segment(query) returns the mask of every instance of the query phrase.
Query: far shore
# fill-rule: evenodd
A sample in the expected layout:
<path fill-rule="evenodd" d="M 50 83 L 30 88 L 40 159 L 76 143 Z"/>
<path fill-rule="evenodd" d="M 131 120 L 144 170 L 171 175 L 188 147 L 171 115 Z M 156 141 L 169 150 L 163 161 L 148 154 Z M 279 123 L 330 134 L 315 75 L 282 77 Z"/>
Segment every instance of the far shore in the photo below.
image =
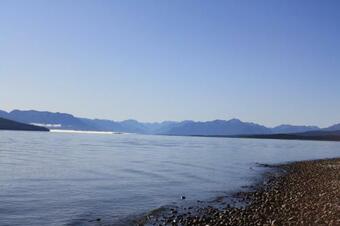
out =
<path fill-rule="evenodd" d="M 235 138 L 256 139 L 265 139 L 284 140 L 292 140 L 321 141 L 340 141 L 340 135 L 317 135 L 313 136 L 309 135 L 291 134 L 263 134 L 259 135 L 191 135 L 189 136 L 198 137 L 207 137 L 228 138 Z"/>
<path fill-rule="evenodd" d="M 296 162 L 278 165 L 264 165 L 264 167 L 270 167 L 274 169 L 272 173 L 264 176 L 264 181 L 248 191 L 235 193 L 233 196 L 240 203 L 231 205 L 222 203 L 219 207 L 206 206 L 198 207 L 194 207 L 195 211 L 188 209 L 184 212 L 176 207 L 173 208 L 167 212 L 155 216 L 149 215 L 145 217 L 146 221 L 140 221 L 137 225 L 198 225 L 196 226 L 231 225 L 335 225 L 340 225 L 340 158 L 328 159 Z"/>

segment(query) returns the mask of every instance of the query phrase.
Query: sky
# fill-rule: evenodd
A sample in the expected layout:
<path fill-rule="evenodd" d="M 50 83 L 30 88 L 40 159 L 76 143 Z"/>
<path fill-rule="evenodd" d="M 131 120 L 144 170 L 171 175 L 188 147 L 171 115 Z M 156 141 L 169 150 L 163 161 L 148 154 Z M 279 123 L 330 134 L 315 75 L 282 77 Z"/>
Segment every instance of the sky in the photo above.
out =
<path fill-rule="evenodd" d="M 0 0 L 0 109 L 8 111 L 15 109 L 30 109 L 72 113 L 77 116 L 117 120 L 134 119 L 147 122 L 190 119 L 201 121 L 236 118 L 272 126 L 284 123 L 326 126 L 340 122 L 340 1 L 288 0 L 225 0 L 221 1 L 181 0 L 120 0 L 52 0 L 48 1 L 22 0 Z"/>

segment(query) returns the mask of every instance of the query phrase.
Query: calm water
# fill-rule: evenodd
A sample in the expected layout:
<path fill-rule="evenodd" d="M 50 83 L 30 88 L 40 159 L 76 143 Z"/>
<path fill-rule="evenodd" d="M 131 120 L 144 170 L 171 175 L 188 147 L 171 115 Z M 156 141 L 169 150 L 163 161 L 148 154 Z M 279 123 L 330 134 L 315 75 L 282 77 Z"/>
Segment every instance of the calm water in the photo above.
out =
<path fill-rule="evenodd" d="M 96 224 L 87 222 L 97 218 L 102 218 L 102 223 L 123 224 L 124 220 L 164 205 L 188 202 L 198 199 L 209 200 L 225 192 L 234 191 L 253 182 L 258 176 L 260 170 L 254 170 L 255 163 L 277 163 L 296 160 L 314 159 L 328 157 L 340 157 L 340 142 L 292 141 L 213 138 L 129 135 L 76 134 L 0 131 L 0 225 L 73 225 Z M 181 195 L 188 197 L 185 201 L 180 200 Z"/>

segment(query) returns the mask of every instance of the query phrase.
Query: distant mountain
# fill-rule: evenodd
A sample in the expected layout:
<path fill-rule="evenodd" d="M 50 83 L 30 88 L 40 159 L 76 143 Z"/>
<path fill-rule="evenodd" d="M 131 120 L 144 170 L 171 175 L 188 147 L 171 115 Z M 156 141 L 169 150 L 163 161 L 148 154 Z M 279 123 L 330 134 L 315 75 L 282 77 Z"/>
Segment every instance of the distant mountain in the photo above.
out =
<path fill-rule="evenodd" d="M 0 110 L 0 117 L 5 118 L 7 117 L 8 113 L 5 111 Z"/>
<path fill-rule="evenodd" d="M 149 128 L 149 134 L 162 134 L 166 133 L 166 132 L 180 124 L 182 122 L 167 121 L 163 121 L 165 122 L 157 123 L 145 123 L 143 124 Z"/>
<path fill-rule="evenodd" d="M 311 131 L 320 130 L 320 128 L 316 126 L 301 126 L 285 125 L 282 125 L 272 128 L 272 133 L 298 133 L 302 132 Z"/>
<path fill-rule="evenodd" d="M 90 128 L 90 129 L 87 130 L 103 131 L 107 131 L 122 132 L 126 132 L 124 127 L 118 122 L 113 121 L 109 120 L 94 119 L 80 118 L 78 119 L 80 120 Z"/>
<path fill-rule="evenodd" d="M 53 113 L 45 111 L 36 111 L 32 110 L 26 111 L 14 110 L 8 113 L 2 111 L 2 117 L 20 122 L 30 124 L 34 124 L 44 126 L 51 128 L 65 129 L 86 130 L 95 130 L 96 128 L 89 125 L 84 122 L 78 118 L 77 118 L 72 115 L 64 113 Z"/>
<path fill-rule="evenodd" d="M 176 122 L 172 122 L 150 123 L 142 123 L 135 120 L 129 120 L 119 121 L 121 122 L 116 121 L 97 119 L 91 120 L 93 119 L 80 118 L 83 122 L 99 131 L 106 131 L 121 132 L 130 133 L 151 134 L 159 134 L 171 127 L 171 125 L 176 124 L 178 123 Z"/>
<path fill-rule="evenodd" d="M 14 110 L 8 113 L 4 111 L 0 111 L 0 117 L 6 118 L 24 123 L 33 124 L 37 125 L 44 126 L 51 129 L 61 129 L 78 130 L 101 131 L 106 131 L 121 132 L 130 133 L 153 134 L 157 134 L 165 132 L 169 127 L 170 129 L 173 124 L 177 124 L 177 122 L 169 122 L 169 121 L 158 123 L 142 123 L 135 120 L 115 121 L 109 120 L 95 119 L 79 118 L 74 116 L 70 114 L 62 113 L 55 113 L 44 111 L 38 111 L 30 110 L 28 111 Z"/>
<path fill-rule="evenodd" d="M 335 131 L 340 130 L 340 123 L 338 124 L 336 124 L 327 128 L 326 128 L 323 130 L 330 131 Z"/>
<path fill-rule="evenodd" d="M 135 120 L 116 121 L 108 120 L 82 118 L 76 117 L 70 114 L 62 113 L 54 113 L 46 111 L 38 111 L 30 110 L 28 111 L 14 110 L 8 113 L 4 111 L 0 111 L 0 117 L 28 124 L 32 124 L 46 127 L 52 129 L 88 130 L 91 131 L 106 131 L 132 133 L 147 134 L 180 135 L 205 135 L 209 136 L 218 135 L 236 135 L 259 134 L 275 134 L 298 133 L 310 131 L 317 131 L 321 128 L 314 126 L 281 125 L 273 128 L 266 127 L 258 124 L 247 122 L 243 122 L 238 119 L 233 119 L 228 121 L 224 120 L 217 120 L 204 122 L 190 121 L 175 122 L 171 121 L 148 123 L 139 122 Z M 338 124 L 323 130 L 331 131 L 334 130 L 340 130 L 340 124 Z"/>
<path fill-rule="evenodd" d="M 213 135 L 227 135 L 250 134 L 267 134 L 272 133 L 270 129 L 260 125 L 253 123 L 243 122 L 237 119 L 233 119 L 228 121 L 222 120 L 217 120 L 205 122 L 201 122 L 187 121 L 180 123 L 167 131 L 165 134 L 172 135 L 208 135 L 206 136 Z"/>
<path fill-rule="evenodd" d="M 244 135 L 230 136 L 228 137 L 239 138 L 243 138 L 264 139 L 271 139 L 292 140 L 308 140 L 329 141 L 340 141 L 340 130 L 334 131 L 328 131 L 321 130 L 317 131 L 312 131 L 300 133 L 277 134 L 266 134 L 248 135 Z"/>
<path fill-rule="evenodd" d="M 332 135 L 340 136 L 340 130 L 320 130 L 316 131 L 311 131 L 300 133 L 296 133 L 296 135 L 311 136 L 334 136 Z"/>
<path fill-rule="evenodd" d="M 16 130 L 33 131 L 49 131 L 47 128 L 31 125 L 18 122 L 17 122 L 10 120 L 2 118 L 0 118 L 0 130 Z"/>

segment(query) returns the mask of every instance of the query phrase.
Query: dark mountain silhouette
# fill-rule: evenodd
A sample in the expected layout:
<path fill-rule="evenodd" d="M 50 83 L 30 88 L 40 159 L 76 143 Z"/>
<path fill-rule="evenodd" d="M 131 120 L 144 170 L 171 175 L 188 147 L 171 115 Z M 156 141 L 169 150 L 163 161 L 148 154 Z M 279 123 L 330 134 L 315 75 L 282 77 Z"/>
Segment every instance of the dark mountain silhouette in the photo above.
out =
<path fill-rule="evenodd" d="M 47 128 L 31 125 L 18 122 L 13 121 L 8 119 L 0 118 L 0 130 L 16 130 L 33 131 L 49 131 Z"/>
<path fill-rule="evenodd" d="M 302 133 L 297 133 L 297 135 L 312 136 L 326 136 L 335 135 L 340 136 L 340 130 L 328 130 L 330 131 L 323 130 L 319 130 L 317 131 L 310 131 Z"/>
<path fill-rule="evenodd" d="M 340 130 L 332 131 L 328 131 L 320 130 L 318 131 L 310 131 L 302 133 L 279 134 L 266 134 L 248 135 L 244 135 L 232 136 L 235 138 L 245 138 L 264 139 L 272 139 L 293 140 L 309 140 L 330 141 L 340 141 Z"/>

